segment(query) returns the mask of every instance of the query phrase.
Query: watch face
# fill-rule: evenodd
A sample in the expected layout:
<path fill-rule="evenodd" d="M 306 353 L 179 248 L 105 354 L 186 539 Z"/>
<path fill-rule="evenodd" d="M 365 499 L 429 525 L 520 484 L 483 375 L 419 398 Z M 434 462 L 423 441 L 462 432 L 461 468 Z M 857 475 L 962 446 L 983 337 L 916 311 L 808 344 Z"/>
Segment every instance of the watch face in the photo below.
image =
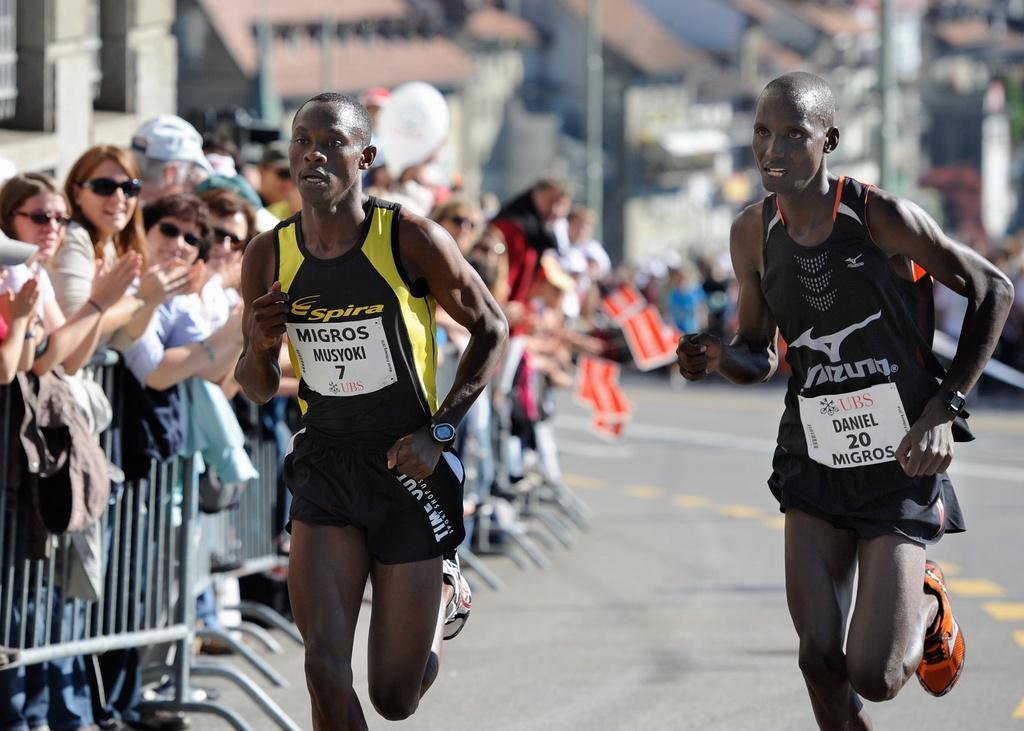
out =
<path fill-rule="evenodd" d="M 432 434 L 435 440 L 442 443 L 446 443 L 451 441 L 455 438 L 456 430 L 451 424 L 443 423 L 435 425 L 432 429 Z"/>

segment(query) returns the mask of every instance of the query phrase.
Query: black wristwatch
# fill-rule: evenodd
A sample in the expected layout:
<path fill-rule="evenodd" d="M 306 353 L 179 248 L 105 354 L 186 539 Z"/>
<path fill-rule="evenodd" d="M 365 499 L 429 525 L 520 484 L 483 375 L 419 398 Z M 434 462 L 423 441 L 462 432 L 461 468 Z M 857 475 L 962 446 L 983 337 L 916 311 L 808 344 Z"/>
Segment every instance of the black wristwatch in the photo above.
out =
<path fill-rule="evenodd" d="M 439 422 L 431 425 L 430 432 L 432 439 L 437 443 L 447 448 L 453 445 L 457 433 L 456 429 L 452 424 L 444 422 Z"/>
<path fill-rule="evenodd" d="M 966 416 L 966 398 L 963 393 L 953 390 L 943 392 L 940 396 L 943 404 L 949 413 L 955 416 Z"/>

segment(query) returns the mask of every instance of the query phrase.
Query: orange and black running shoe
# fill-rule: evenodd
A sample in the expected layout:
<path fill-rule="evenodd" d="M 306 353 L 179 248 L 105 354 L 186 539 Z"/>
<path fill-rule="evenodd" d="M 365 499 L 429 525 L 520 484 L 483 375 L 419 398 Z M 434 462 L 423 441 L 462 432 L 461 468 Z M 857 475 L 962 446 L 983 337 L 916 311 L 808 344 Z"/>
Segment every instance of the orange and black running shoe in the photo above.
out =
<path fill-rule="evenodd" d="M 940 606 L 934 623 L 925 635 L 923 656 L 916 672 L 919 681 L 926 691 L 935 696 L 943 696 L 953 688 L 959 679 L 965 663 L 965 641 L 958 623 L 953 615 L 945 585 L 943 572 L 937 563 L 927 560 L 925 564 L 925 574 L 924 585 L 925 591 L 936 596 Z"/>

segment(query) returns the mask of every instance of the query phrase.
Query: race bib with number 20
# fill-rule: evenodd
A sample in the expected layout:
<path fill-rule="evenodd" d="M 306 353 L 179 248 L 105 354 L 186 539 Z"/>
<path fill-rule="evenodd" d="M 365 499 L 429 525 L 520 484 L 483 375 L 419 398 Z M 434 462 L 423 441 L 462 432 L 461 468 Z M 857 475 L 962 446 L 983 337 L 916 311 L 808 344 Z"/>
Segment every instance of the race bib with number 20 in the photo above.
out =
<path fill-rule="evenodd" d="M 808 456 L 827 467 L 842 469 L 894 461 L 896 457 L 896 448 L 909 429 L 908 419 L 896 386 L 891 382 L 856 391 L 810 398 L 799 396 L 799 407 L 807 444 Z"/>

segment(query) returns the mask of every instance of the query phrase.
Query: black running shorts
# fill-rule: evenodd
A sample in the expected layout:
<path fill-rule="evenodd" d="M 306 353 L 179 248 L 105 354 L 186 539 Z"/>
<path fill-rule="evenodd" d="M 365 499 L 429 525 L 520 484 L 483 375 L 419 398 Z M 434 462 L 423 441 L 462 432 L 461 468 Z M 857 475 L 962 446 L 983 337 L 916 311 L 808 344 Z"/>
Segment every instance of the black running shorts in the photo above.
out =
<path fill-rule="evenodd" d="M 945 473 L 924 477 L 908 477 L 895 461 L 865 468 L 833 469 L 820 464 L 805 456 L 789 454 L 778 450 L 773 461 L 774 471 L 768 483 L 782 510 L 797 509 L 827 521 L 837 528 L 853 530 L 862 540 L 892 534 L 900 535 L 922 544 L 934 544 L 946 533 L 963 532 L 965 528 L 964 518 L 951 481 Z M 878 495 L 877 484 L 890 485 L 890 492 Z M 860 495 L 871 495 L 863 500 Z"/>
<path fill-rule="evenodd" d="M 375 560 L 388 564 L 405 563 L 430 559 L 454 550 L 464 540 L 463 511 L 464 468 L 455 453 L 443 452 L 431 477 L 419 482 L 387 468 L 386 447 L 335 443 L 303 430 L 296 435 L 284 463 L 283 479 L 293 496 L 289 520 L 321 525 L 351 526 L 363 531 L 369 552 Z"/>

